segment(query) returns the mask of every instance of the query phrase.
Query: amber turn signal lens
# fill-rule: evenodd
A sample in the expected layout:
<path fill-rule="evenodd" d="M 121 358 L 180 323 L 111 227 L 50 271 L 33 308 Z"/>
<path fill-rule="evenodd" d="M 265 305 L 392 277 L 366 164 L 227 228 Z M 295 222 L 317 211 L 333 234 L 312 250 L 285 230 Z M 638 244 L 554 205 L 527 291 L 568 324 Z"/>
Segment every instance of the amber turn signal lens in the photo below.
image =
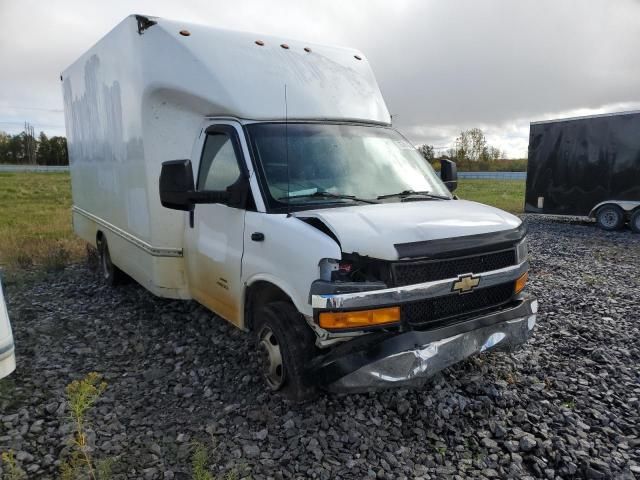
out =
<path fill-rule="evenodd" d="M 515 288 L 514 290 L 516 294 L 521 292 L 524 288 L 528 280 L 528 272 L 526 272 L 520 276 L 516 281 L 515 284 Z"/>
<path fill-rule="evenodd" d="M 342 312 L 328 312 L 320 313 L 319 318 L 320 327 L 330 329 L 345 329 L 383 325 L 400 321 L 400 307 L 390 307 L 370 310 Z"/>

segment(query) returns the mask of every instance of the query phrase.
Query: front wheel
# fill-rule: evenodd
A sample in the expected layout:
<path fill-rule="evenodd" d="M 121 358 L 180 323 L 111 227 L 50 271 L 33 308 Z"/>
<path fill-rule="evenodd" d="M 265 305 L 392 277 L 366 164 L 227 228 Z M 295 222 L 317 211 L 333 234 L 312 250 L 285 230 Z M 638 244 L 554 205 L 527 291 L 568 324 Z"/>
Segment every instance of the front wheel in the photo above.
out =
<path fill-rule="evenodd" d="M 313 357 L 316 349 L 314 334 L 294 306 L 285 302 L 274 302 L 267 305 L 260 311 L 255 331 L 256 335 L 257 347 L 259 353 L 262 375 L 268 388 L 274 391 L 280 391 L 287 397 L 295 401 L 302 401 L 311 399 L 317 396 L 317 390 L 305 373 L 305 368 Z"/>
<path fill-rule="evenodd" d="M 630 219 L 630 226 L 631 230 L 635 233 L 639 233 L 640 235 L 640 209 L 639 207 L 632 215 Z"/>
<path fill-rule="evenodd" d="M 596 216 L 596 222 L 598 226 L 604 230 L 612 231 L 621 229 L 624 225 L 624 213 L 622 209 L 616 205 L 606 205 L 598 209 Z"/>

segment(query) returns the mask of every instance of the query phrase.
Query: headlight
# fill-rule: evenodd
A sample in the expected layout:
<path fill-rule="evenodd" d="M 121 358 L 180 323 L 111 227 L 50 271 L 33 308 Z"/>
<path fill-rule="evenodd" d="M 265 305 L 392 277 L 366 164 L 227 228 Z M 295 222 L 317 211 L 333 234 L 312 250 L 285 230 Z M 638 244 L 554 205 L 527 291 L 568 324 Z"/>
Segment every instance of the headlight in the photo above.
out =
<path fill-rule="evenodd" d="M 516 245 L 516 249 L 517 263 L 519 264 L 528 259 L 528 240 L 526 236 L 521 242 Z"/>

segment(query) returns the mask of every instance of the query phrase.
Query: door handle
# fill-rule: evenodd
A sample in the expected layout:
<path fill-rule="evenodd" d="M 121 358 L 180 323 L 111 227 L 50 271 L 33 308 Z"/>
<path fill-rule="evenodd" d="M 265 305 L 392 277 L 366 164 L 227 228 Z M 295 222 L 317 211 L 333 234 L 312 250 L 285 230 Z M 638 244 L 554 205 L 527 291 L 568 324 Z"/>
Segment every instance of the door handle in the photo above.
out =
<path fill-rule="evenodd" d="M 265 236 L 264 235 L 263 233 L 259 232 L 255 232 L 251 234 L 251 240 L 254 241 L 259 242 L 264 241 Z"/>

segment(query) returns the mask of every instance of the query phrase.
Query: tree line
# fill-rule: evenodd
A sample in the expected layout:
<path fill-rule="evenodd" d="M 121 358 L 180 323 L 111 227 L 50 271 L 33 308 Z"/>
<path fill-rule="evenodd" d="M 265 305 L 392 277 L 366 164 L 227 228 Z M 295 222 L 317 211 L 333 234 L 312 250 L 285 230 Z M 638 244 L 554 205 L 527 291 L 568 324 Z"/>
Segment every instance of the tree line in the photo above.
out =
<path fill-rule="evenodd" d="M 0 163 L 11 164 L 52 165 L 69 165 L 68 158 L 67 142 L 65 137 L 59 136 L 48 137 L 43 131 L 36 137 L 29 128 L 22 132 L 13 136 L 0 130 Z"/>
<path fill-rule="evenodd" d="M 426 144 L 418 145 L 418 150 L 434 167 L 439 168 L 440 159 L 449 159 L 455 161 L 460 171 L 526 171 L 527 159 L 520 159 L 512 160 L 503 158 L 503 152 L 497 147 L 489 145 L 482 130 L 478 128 L 471 129 L 462 131 L 452 146 L 437 156 L 434 146 Z"/>
<path fill-rule="evenodd" d="M 453 146 L 438 155 L 432 145 L 424 144 L 417 147 L 422 156 L 435 167 L 439 169 L 439 160 L 443 158 L 454 160 L 457 164 L 460 171 L 526 171 L 527 159 L 510 160 L 502 158 L 503 153 L 499 148 L 489 145 L 482 130 L 478 128 L 472 128 L 461 132 L 454 142 Z M 0 163 L 17 164 L 50 165 L 68 165 L 68 154 L 66 138 L 61 136 L 48 137 L 44 132 L 40 132 L 39 136 L 35 137 L 30 128 L 26 128 L 23 132 L 13 135 L 0 131 Z"/>

